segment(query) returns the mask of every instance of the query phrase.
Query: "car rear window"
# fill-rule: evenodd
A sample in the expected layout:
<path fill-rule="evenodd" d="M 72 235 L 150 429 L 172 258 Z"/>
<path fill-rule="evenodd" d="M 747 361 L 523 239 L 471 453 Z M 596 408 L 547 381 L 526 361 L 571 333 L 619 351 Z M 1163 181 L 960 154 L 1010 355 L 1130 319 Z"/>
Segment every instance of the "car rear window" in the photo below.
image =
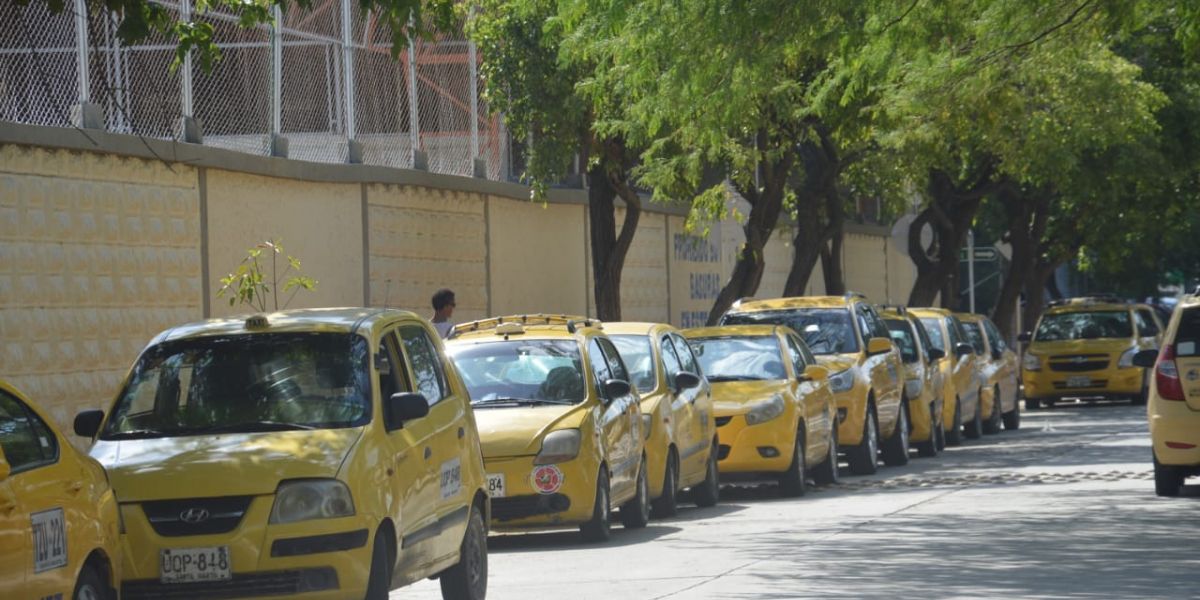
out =
<path fill-rule="evenodd" d="M 884 321 L 889 331 L 891 338 L 900 349 L 903 362 L 908 363 L 913 363 L 918 361 L 919 357 L 915 338 L 907 320 L 885 318 Z"/>
<path fill-rule="evenodd" d="M 1108 311 L 1092 311 L 1070 312 L 1044 315 L 1038 326 L 1034 341 L 1060 341 L 1064 340 L 1128 338 L 1133 337 L 1133 327 L 1129 310 L 1110 310 Z"/>
<path fill-rule="evenodd" d="M 985 343 L 983 338 L 984 334 L 979 324 L 975 322 L 967 321 L 963 321 L 962 325 L 969 342 L 974 348 L 977 353 L 981 354 L 986 351 Z"/>
<path fill-rule="evenodd" d="M 1183 311 L 1180 316 L 1180 320 L 1174 342 L 1176 350 L 1176 355 L 1181 357 L 1200 356 L 1200 308 L 1190 308 Z"/>

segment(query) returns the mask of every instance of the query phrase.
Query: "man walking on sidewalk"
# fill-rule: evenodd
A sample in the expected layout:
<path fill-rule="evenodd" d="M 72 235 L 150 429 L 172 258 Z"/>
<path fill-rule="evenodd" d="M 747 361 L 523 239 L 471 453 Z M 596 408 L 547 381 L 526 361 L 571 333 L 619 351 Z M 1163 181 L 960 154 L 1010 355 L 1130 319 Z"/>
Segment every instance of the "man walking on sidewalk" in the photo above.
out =
<path fill-rule="evenodd" d="M 434 310 L 434 314 L 431 321 L 440 336 L 444 339 L 449 336 L 453 328 L 453 324 L 450 320 L 456 305 L 454 292 L 446 287 L 437 291 L 432 297 L 432 306 Z"/>

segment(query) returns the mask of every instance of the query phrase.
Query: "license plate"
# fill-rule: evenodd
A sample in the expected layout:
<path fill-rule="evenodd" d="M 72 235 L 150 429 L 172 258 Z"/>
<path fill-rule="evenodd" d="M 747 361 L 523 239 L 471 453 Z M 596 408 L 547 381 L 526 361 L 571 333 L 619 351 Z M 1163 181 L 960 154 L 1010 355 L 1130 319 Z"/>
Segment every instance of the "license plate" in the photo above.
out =
<path fill-rule="evenodd" d="M 67 563 L 67 540 L 65 535 L 64 514 L 61 507 L 32 514 L 31 519 L 34 557 L 34 572 L 39 573 L 52 569 L 64 567 Z"/>
<path fill-rule="evenodd" d="M 1089 387 L 1092 385 L 1092 381 L 1090 377 L 1082 376 L 1075 376 L 1071 377 L 1068 377 L 1066 383 L 1067 387 L 1076 388 Z"/>
<path fill-rule="evenodd" d="M 504 474 L 487 474 L 487 482 L 489 495 L 494 498 L 502 498 L 506 496 L 506 482 Z"/>
<path fill-rule="evenodd" d="M 160 553 L 160 581 L 165 584 L 223 581 L 231 579 L 229 552 L 227 545 L 216 547 L 207 547 L 172 549 L 163 549 Z"/>

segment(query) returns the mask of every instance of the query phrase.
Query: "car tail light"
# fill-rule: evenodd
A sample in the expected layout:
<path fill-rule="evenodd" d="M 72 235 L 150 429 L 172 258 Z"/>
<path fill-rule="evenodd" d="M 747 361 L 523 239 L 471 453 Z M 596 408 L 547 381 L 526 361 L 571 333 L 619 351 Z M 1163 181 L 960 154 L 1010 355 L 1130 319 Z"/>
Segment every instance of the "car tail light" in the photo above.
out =
<path fill-rule="evenodd" d="M 1175 401 L 1184 401 L 1185 397 L 1175 360 L 1175 349 L 1173 344 L 1167 344 L 1162 347 L 1155 370 L 1156 384 L 1158 394 L 1161 399 Z"/>

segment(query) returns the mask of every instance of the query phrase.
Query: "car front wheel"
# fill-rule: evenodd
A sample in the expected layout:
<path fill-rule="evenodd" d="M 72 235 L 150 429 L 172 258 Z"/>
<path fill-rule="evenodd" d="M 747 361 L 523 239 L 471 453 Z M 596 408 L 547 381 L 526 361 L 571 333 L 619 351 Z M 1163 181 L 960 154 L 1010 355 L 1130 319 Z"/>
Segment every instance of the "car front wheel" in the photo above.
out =
<path fill-rule="evenodd" d="M 479 511 L 472 509 L 467 529 L 461 545 L 459 563 L 442 573 L 439 579 L 443 598 L 445 600 L 482 600 L 486 597 L 488 568 L 486 529 Z"/>
<path fill-rule="evenodd" d="M 611 536 L 611 509 L 609 497 L 609 480 L 605 469 L 601 468 L 597 477 L 597 487 L 592 518 L 580 526 L 581 534 L 585 541 L 592 542 L 602 542 L 608 540 Z"/>
<path fill-rule="evenodd" d="M 878 424 L 873 404 L 868 404 L 864 421 L 863 441 L 857 446 L 852 448 L 847 452 L 847 456 L 851 472 L 857 475 L 868 475 L 876 473 L 878 469 Z"/>
<path fill-rule="evenodd" d="M 647 470 L 647 464 L 644 457 L 640 467 L 636 488 L 636 494 L 620 508 L 620 518 L 625 528 L 630 529 L 643 528 L 648 524 L 650 515 L 650 507 Z"/>

